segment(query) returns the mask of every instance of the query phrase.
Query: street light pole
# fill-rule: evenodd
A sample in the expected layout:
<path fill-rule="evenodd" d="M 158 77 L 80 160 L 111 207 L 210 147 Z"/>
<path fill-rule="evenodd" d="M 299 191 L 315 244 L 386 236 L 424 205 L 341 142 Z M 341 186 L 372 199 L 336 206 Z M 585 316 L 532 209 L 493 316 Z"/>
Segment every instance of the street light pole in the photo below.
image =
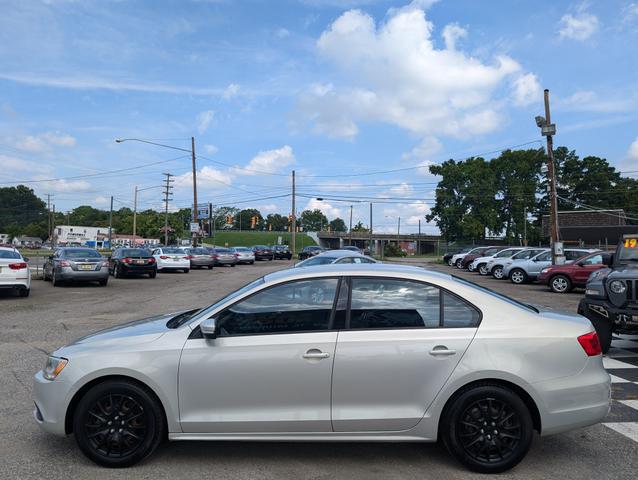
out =
<path fill-rule="evenodd" d="M 352 245 L 352 225 L 353 209 L 353 205 L 350 205 L 350 212 L 349 231 L 349 245 Z"/>
<path fill-rule="evenodd" d="M 194 210 L 193 215 L 193 223 L 197 223 L 199 226 L 198 217 L 197 189 L 196 164 L 195 145 L 195 141 L 194 137 L 191 137 L 191 143 L 192 165 L 193 187 Z M 193 247 L 197 247 L 197 237 L 199 232 L 192 232 L 192 243 Z"/>
<path fill-rule="evenodd" d="M 134 197 L 134 205 L 133 226 L 133 242 L 135 242 L 136 230 L 137 205 L 138 187 L 136 184 L 135 188 Z"/>

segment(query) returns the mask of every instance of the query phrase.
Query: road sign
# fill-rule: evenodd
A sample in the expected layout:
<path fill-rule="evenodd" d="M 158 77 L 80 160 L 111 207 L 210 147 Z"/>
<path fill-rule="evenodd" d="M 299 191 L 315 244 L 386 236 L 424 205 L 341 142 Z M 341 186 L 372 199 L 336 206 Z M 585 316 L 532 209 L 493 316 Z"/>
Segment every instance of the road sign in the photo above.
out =
<path fill-rule="evenodd" d="M 200 228 L 198 223 L 194 222 L 191 222 L 190 225 L 190 232 L 193 233 L 198 233 Z"/>
<path fill-rule="evenodd" d="M 208 218 L 211 216 L 209 206 L 210 208 L 210 204 L 206 203 L 207 204 L 200 204 L 198 205 L 197 214 L 198 219 Z M 192 212 L 191 214 L 195 211 L 192 208 Z"/>

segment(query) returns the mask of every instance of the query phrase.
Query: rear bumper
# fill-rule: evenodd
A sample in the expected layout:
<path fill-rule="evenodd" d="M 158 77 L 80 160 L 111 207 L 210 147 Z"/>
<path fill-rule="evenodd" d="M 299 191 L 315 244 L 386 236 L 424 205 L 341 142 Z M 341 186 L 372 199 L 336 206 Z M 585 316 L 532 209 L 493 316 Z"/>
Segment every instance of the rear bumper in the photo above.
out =
<path fill-rule="evenodd" d="M 122 272 L 126 274 L 147 274 L 151 273 L 156 272 L 157 269 L 155 265 L 149 266 L 125 266 L 125 264 L 121 264 L 120 268 L 121 268 Z"/>
<path fill-rule="evenodd" d="M 19 280 L 4 281 L 0 282 L 0 290 L 5 289 L 28 289 L 31 287 L 27 279 L 23 280 L 17 279 Z"/>
<path fill-rule="evenodd" d="M 69 268 L 63 268 L 56 272 L 57 279 L 64 281 L 98 281 L 108 279 L 109 275 L 108 267 L 103 267 L 99 270 L 93 271 L 76 271 Z"/>
<path fill-rule="evenodd" d="M 182 262 L 172 262 L 168 263 L 158 262 L 157 265 L 157 271 L 168 270 L 177 270 L 190 269 L 190 261 L 187 260 Z"/>

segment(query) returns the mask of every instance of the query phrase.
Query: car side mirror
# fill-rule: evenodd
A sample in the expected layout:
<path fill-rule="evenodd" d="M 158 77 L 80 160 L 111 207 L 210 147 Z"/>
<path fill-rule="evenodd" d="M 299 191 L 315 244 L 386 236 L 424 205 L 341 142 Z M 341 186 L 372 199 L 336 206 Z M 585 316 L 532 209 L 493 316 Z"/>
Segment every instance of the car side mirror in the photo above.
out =
<path fill-rule="evenodd" d="M 25 262 L 29 262 L 29 258 L 27 257 L 23 257 L 23 259 Z"/>
<path fill-rule="evenodd" d="M 48 256 L 49 261 L 50 260 L 53 260 L 54 256 L 52 255 Z"/>
<path fill-rule="evenodd" d="M 615 256 L 615 254 L 612 254 L 607 257 L 603 257 L 603 264 L 607 266 L 609 266 L 613 265 Z"/>
<path fill-rule="evenodd" d="M 204 337 L 210 339 L 214 339 L 217 337 L 216 326 L 216 320 L 213 316 L 204 320 L 200 325 L 200 329 Z"/>

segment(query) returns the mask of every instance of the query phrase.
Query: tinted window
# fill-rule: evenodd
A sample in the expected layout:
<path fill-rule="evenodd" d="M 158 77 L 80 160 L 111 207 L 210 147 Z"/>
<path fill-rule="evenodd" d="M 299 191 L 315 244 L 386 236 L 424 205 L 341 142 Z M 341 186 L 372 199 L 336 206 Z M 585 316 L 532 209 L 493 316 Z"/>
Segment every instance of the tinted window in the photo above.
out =
<path fill-rule="evenodd" d="M 476 328 L 478 325 L 480 320 L 480 316 L 477 310 L 462 300 L 444 291 L 443 296 L 443 326 L 446 328 Z"/>
<path fill-rule="evenodd" d="M 0 259 L 21 259 L 21 256 L 18 252 L 6 250 L 0 250 Z"/>
<path fill-rule="evenodd" d="M 217 321 L 220 336 L 255 334 L 286 333 L 325 330 L 329 329 L 329 323 L 338 282 L 336 278 L 296 281 L 269 288 L 237 303 L 220 314 Z"/>
<path fill-rule="evenodd" d="M 299 266 L 312 266 L 330 264 L 334 262 L 336 258 L 332 257 L 327 257 L 317 256 L 309 259 L 300 263 Z"/>
<path fill-rule="evenodd" d="M 361 257 L 356 260 L 355 259 L 355 263 L 376 263 L 376 261 L 370 258 L 366 257 Z"/>
<path fill-rule="evenodd" d="M 245 247 L 236 247 L 234 250 L 237 252 L 251 252 L 251 250 Z"/>
<path fill-rule="evenodd" d="M 490 249 L 486 249 L 483 253 L 482 255 L 485 256 L 491 256 L 497 253 L 500 250 L 497 248 L 492 248 Z"/>
<path fill-rule="evenodd" d="M 176 254 L 182 254 L 186 253 L 181 249 L 179 248 L 172 248 L 168 247 L 163 249 L 163 253 Z"/>
<path fill-rule="evenodd" d="M 539 255 L 534 259 L 537 261 L 550 261 L 551 259 L 551 252 L 546 252 L 544 253 Z"/>
<path fill-rule="evenodd" d="M 435 328 L 439 326 L 440 313 L 439 294 L 438 288 L 417 282 L 405 280 L 376 278 L 352 278 L 350 326 L 353 329 L 380 328 L 384 329 L 399 328 Z"/>
<path fill-rule="evenodd" d="M 602 264 L 603 262 L 603 258 L 602 254 L 596 254 L 582 261 L 582 265 L 595 265 Z"/>
<path fill-rule="evenodd" d="M 149 256 L 149 252 L 147 250 L 141 249 L 124 249 L 119 252 L 119 256 L 130 257 L 147 257 Z"/>
<path fill-rule="evenodd" d="M 512 256 L 512 259 L 515 260 L 528 259 L 542 252 L 542 250 L 536 249 L 532 249 L 528 250 L 525 250 L 518 253 Z"/>
<path fill-rule="evenodd" d="M 581 257 L 587 253 L 587 252 L 580 250 L 582 251 L 574 250 L 565 250 L 565 256 L 566 260 L 572 261 L 577 259 Z"/>
<path fill-rule="evenodd" d="M 78 258 L 99 258 L 101 257 L 100 253 L 94 250 L 88 249 L 76 249 L 72 250 L 65 250 L 63 254 L 65 258 L 71 258 L 69 259 Z"/>
<path fill-rule="evenodd" d="M 216 248 L 215 251 L 217 253 L 223 253 L 221 254 L 230 253 L 231 251 L 231 250 L 227 248 Z"/>
<path fill-rule="evenodd" d="M 334 263 L 343 264 L 350 264 L 354 263 L 354 258 L 352 257 L 343 257 L 339 259 Z"/>
<path fill-rule="evenodd" d="M 515 254 L 519 252 L 518 251 L 506 250 L 504 250 L 495 255 L 495 258 L 506 258 L 510 257 Z"/>

